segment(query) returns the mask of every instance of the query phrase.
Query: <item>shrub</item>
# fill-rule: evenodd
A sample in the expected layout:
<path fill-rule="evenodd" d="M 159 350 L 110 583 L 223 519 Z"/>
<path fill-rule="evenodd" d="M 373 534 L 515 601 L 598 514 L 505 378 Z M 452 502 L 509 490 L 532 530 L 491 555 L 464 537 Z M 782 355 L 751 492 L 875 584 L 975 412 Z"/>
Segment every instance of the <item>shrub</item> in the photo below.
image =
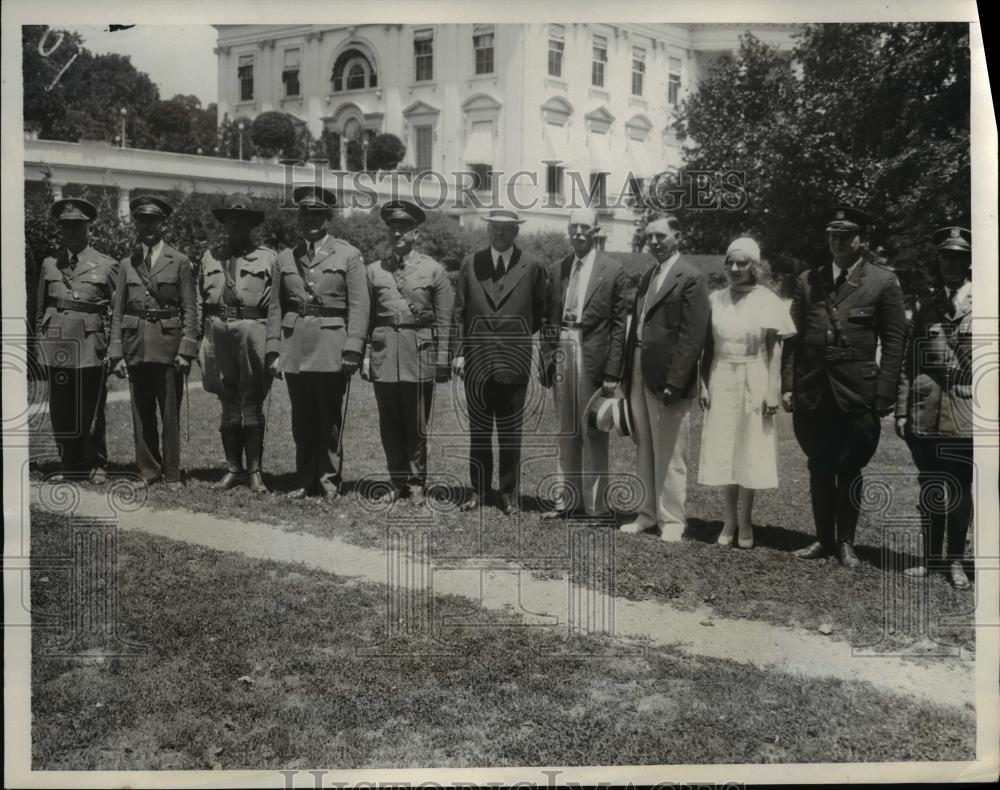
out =
<path fill-rule="evenodd" d="M 261 156 L 275 156 L 287 150 L 294 150 L 296 142 L 296 132 L 294 122 L 287 113 L 269 111 L 258 115 L 252 123 L 251 139 L 260 152 Z"/>
<path fill-rule="evenodd" d="M 369 148 L 368 161 L 369 169 L 378 170 L 394 170 L 406 154 L 406 146 L 397 136 L 387 133 L 376 135 L 372 140 Z"/>

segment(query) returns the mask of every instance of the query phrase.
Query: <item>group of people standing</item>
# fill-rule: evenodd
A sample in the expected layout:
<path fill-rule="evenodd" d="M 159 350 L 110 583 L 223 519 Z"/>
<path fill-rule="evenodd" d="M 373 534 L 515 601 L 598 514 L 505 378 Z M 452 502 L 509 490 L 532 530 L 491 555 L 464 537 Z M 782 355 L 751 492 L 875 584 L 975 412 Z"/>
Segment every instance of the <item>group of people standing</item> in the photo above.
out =
<path fill-rule="evenodd" d="M 947 532 L 947 570 L 955 587 L 969 586 L 961 561 L 972 510 L 971 232 L 947 227 L 936 236 L 941 287 L 922 303 L 908 329 L 899 282 L 861 244 L 871 218 L 852 206 L 834 206 L 826 228 L 831 258 L 800 274 L 790 306 L 762 283 L 761 248 L 748 236 L 733 241 L 725 256 L 728 287 L 710 294 L 705 273 L 681 255 L 682 226 L 673 215 L 649 221 L 644 238 L 657 263 L 641 276 L 633 299 L 622 263 L 597 248 L 598 218 L 590 208 L 572 211 L 567 229 L 573 253 L 546 265 L 515 245 L 522 219 L 511 209 L 492 209 L 487 216 L 490 246 L 463 259 L 453 286 L 442 264 L 415 249 L 425 212 L 405 200 L 380 207 L 391 253 L 366 265 L 357 249 L 327 232 L 337 198 L 331 190 L 309 186 L 293 190 L 302 239 L 279 253 L 254 243 L 251 232 L 265 217 L 245 196 L 233 196 L 212 213 L 225 229 L 226 242 L 206 252 L 198 268 L 162 239 L 171 206 L 152 195 L 130 201 L 138 237 L 130 256 L 116 262 L 89 247 L 87 228 L 98 212 L 87 200 L 69 198 L 52 205 L 65 245 L 42 263 L 38 302 L 38 346 L 50 374 L 50 411 L 64 474 L 102 482 L 107 455 L 104 439 L 105 369 L 130 380 L 137 467 L 144 480 L 180 489 L 180 402 L 192 359 L 201 362 L 204 388 L 221 400 L 220 437 L 227 468 L 217 487 L 267 492 L 261 473 L 266 400 L 273 378 L 285 379 L 291 405 L 297 485 L 287 496 L 337 498 L 343 482 L 343 421 L 354 373 L 372 381 L 390 482 L 384 502 L 423 501 L 427 472 L 427 435 L 435 384 L 461 378 L 468 416 L 470 493 L 460 506 L 466 512 L 491 504 L 508 516 L 518 511 L 523 419 L 529 382 L 534 375 L 551 391 L 558 418 L 559 491 L 544 519 L 607 515 L 609 432 L 633 439 L 640 493 L 635 519 L 619 527 L 626 534 L 657 530 L 663 541 L 679 541 L 686 526 L 687 456 L 690 413 L 696 399 L 704 412 L 698 481 L 724 488 L 725 516 L 719 544 L 753 547 L 752 507 L 756 490 L 778 487 L 776 411 L 792 411 L 795 434 L 808 459 L 816 542 L 795 554 L 806 560 L 835 555 L 847 568 L 859 564 L 853 547 L 865 467 L 877 448 L 882 417 L 896 410 L 896 432 L 907 441 L 918 469 L 927 558 L 940 558 Z M 499 445 L 497 495 L 492 491 L 494 431 Z M 927 561 L 907 573 L 927 576 Z"/>

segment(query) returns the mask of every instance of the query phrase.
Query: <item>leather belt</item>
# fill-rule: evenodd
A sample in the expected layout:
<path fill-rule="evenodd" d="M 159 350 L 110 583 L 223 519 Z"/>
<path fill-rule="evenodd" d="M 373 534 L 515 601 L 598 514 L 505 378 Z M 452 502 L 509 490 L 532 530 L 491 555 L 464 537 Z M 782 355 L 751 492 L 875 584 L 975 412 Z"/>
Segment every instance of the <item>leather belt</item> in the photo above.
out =
<path fill-rule="evenodd" d="M 180 309 L 176 307 L 170 308 L 149 309 L 133 307 L 129 305 L 125 307 L 124 314 L 141 318 L 146 321 L 158 321 L 167 318 L 179 317 L 180 313 Z"/>
<path fill-rule="evenodd" d="M 426 328 L 432 326 L 432 321 L 416 319 L 413 317 L 402 317 L 396 315 L 392 316 L 376 316 L 373 321 L 374 327 L 390 327 L 397 330 Z"/>
<path fill-rule="evenodd" d="M 824 348 L 824 356 L 827 361 L 874 361 L 874 353 L 857 349 L 828 346 Z"/>
<path fill-rule="evenodd" d="M 287 302 L 287 311 L 292 312 L 296 312 L 303 316 L 337 317 L 348 318 L 348 309 L 345 307 L 335 307 L 302 302 L 297 300 Z"/>
<path fill-rule="evenodd" d="M 106 313 L 108 305 L 105 301 L 98 302 L 86 301 L 82 301 L 57 297 L 50 297 L 47 301 L 47 306 L 52 306 L 59 310 L 68 310 L 78 312 L 98 314 Z"/>
<path fill-rule="evenodd" d="M 254 319 L 263 319 L 267 317 L 267 310 L 256 306 L 232 305 L 215 303 L 203 304 L 203 314 L 207 316 L 213 316 L 218 317 L 223 320 Z"/>
<path fill-rule="evenodd" d="M 570 329 L 574 330 L 583 328 L 583 324 L 579 322 L 560 321 L 559 325 L 561 329 Z"/>

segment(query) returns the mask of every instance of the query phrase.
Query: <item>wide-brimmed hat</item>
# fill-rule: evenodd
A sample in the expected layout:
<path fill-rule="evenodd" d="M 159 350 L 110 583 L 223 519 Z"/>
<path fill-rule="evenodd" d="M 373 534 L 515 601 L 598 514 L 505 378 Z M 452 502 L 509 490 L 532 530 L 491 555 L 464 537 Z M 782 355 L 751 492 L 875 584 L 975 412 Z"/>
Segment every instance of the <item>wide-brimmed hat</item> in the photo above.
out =
<path fill-rule="evenodd" d="M 51 217 L 59 222 L 68 221 L 93 221 L 97 215 L 97 208 L 87 200 L 79 198 L 66 198 L 55 201 L 50 210 Z"/>
<path fill-rule="evenodd" d="M 322 187 L 310 186 L 301 186 L 294 189 L 292 194 L 293 200 L 301 211 L 318 211 L 327 212 L 338 205 L 337 195 L 331 190 Z"/>
<path fill-rule="evenodd" d="M 832 207 L 828 210 L 827 218 L 828 222 L 826 229 L 828 232 L 851 233 L 863 232 L 871 223 L 871 218 L 869 214 L 848 204 L 840 204 Z"/>
<path fill-rule="evenodd" d="M 518 211 L 511 209 L 491 209 L 487 215 L 482 219 L 488 223 L 513 224 L 522 224 L 526 221 L 519 218 Z"/>
<path fill-rule="evenodd" d="M 637 442 L 633 427 L 633 418 L 628 397 L 610 397 L 604 396 L 601 390 L 597 390 L 589 400 L 583 412 L 582 419 L 582 426 L 585 431 L 594 428 L 609 433 L 613 428 L 620 436 L 632 438 L 633 442 Z"/>
<path fill-rule="evenodd" d="M 257 226 L 264 221 L 265 215 L 263 211 L 253 208 L 250 199 L 244 195 L 236 194 L 228 196 L 223 207 L 212 209 L 212 213 L 215 218 L 221 222 L 225 220 L 227 216 L 243 216 L 249 218 L 253 226 Z"/>
<path fill-rule="evenodd" d="M 165 201 L 160 198 L 150 195 L 142 195 L 128 201 L 131 215 L 158 215 L 165 219 L 169 217 L 173 212 L 173 208 Z"/>
<path fill-rule="evenodd" d="M 950 226 L 935 231 L 934 236 L 934 242 L 937 250 L 953 250 L 962 252 L 971 253 L 971 230 L 963 227 L 955 226 Z"/>

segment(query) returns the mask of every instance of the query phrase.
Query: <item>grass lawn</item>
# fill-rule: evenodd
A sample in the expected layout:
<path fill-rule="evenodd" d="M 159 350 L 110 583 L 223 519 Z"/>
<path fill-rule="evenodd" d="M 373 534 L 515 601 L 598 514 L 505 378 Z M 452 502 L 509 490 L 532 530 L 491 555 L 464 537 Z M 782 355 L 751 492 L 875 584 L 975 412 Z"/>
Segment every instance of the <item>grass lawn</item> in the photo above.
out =
<path fill-rule="evenodd" d="M 653 648 L 634 658 L 579 658 L 578 644 L 534 629 L 488 627 L 499 622 L 463 599 L 436 599 L 436 612 L 483 624 L 447 635 L 460 657 L 434 658 L 397 654 L 423 645 L 400 641 L 394 658 L 365 658 L 364 651 L 384 635 L 385 587 L 354 582 L 301 567 L 258 561 L 129 532 L 120 535 L 118 634 L 145 646 L 140 657 L 85 661 L 48 657 L 51 636 L 34 629 L 32 645 L 32 763 L 35 770 L 234 769 L 398 767 L 960 760 L 974 757 L 976 724 L 970 711 L 946 710 L 885 694 L 865 684 L 803 679 L 724 661 L 685 657 Z M 35 619 L 67 617 L 68 575 L 40 569 L 31 574 L 31 604 Z M 31 552 L 34 557 L 66 553 L 69 533 L 66 520 L 40 511 L 32 513 Z M 587 652 L 598 656 L 605 643 L 588 637 Z"/>
<path fill-rule="evenodd" d="M 716 547 L 723 509 L 721 490 L 696 484 L 701 415 L 696 405 L 692 413 L 687 541 L 664 545 L 655 535 L 629 536 L 613 532 L 614 592 L 627 598 L 665 600 L 678 607 L 711 606 L 718 614 L 810 628 L 831 625 L 834 638 L 896 651 L 923 640 L 914 627 L 889 628 L 899 610 L 912 611 L 914 596 L 925 593 L 931 638 L 974 648 L 972 621 L 976 593 L 954 591 L 940 575 L 923 583 L 906 581 L 898 572 L 916 559 L 886 548 L 887 525 L 894 516 L 916 517 L 917 477 L 907 449 L 885 420 L 879 450 L 868 468 L 867 480 L 885 484 L 886 502 L 865 509 L 858 528 L 858 553 L 864 563 L 852 572 L 834 561 L 802 562 L 790 553 L 810 542 L 813 534 L 805 460 L 793 436 L 790 415 L 779 415 L 779 490 L 759 493 L 755 511 L 757 549 L 749 551 Z M 467 484 L 467 436 L 460 418 L 464 397 L 447 385 L 437 387 L 432 424 L 430 475 L 444 498 L 433 510 L 432 554 L 439 558 L 501 557 L 548 574 L 569 572 L 589 583 L 604 583 L 608 569 L 584 565 L 569 568 L 568 526 L 540 520 L 540 512 L 547 508 L 556 469 L 556 446 L 551 395 L 539 388 L 528 393 L 535 414 L 525 432 L 521 489 L 524 509 L 517 519 L 507 519 L 490 507 L 470 516 L 455 511 Z M 243 488 L 221 493 L 209 487 L 224 472 L 218 429 L 219 402 L 192 381 L 190 440 L 182 442 L 182 463 L 188 472 L 186 489 L 174 493 L 155 485 L 148 494 L 151 508 L 183 507 L 238 519 L 281 523 L 321 535 L 334 535 L 363 546 L 385 545 L 387 514 L 370 500 L 386 477 L 372 385 L 354 378 L 345 441 L 347 496 L 334 504 L 287 501 L 276 495 L 254 498 Z M 286 387 L 279 380 L 273 390 L 265 452 L 265 481 L 278 492 L 294 488 L 294 452 Z M 130 404 L 126 401 L 108 404 L 108 442 L 113 469 L 129 470 L 134 453 Z M 612 436 L 611 473 L 625 481 L 634 471 L 634 448 L 628 440 Z M 54 468 L 52 443 L 34 442 L 35 476 Z M 411 511 L 400 505 L 390 514 L 397 524 Z"/>

